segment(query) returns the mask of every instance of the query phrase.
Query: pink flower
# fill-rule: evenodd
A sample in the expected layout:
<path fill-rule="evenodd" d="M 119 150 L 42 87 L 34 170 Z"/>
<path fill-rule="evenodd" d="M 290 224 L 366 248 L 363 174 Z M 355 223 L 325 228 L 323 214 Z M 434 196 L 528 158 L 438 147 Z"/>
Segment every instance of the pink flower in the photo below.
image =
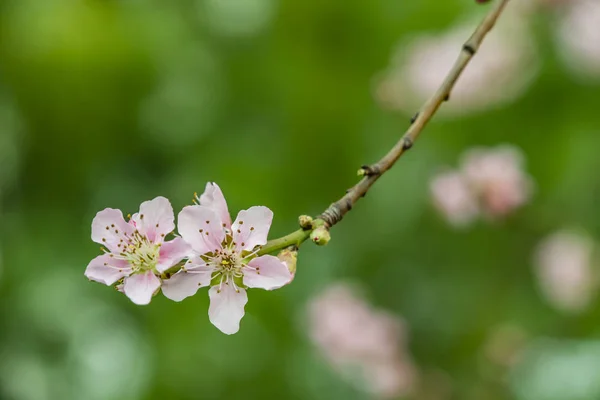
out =
<path fill-rule="evenodd" d="M 497 217 L 505 216 L 526 203 L 531 197 L 533 185 L 531 179 L 523 170 L 524 158 L 520 149 L 507 145 L 494 148 L 475 148 L 468 151 L 463 155 L 462 164 L 462 172 L 472 188 L 479 197 L 482 209 L 490 216 Z"/>
<path fill-rule="evenodd" d="M 195 294 L 200 287 L 211 286 L 209 293 L 210 300 L 209 320 L 224 333 L 231 334 L 238 332 L 240 321 L 244 314 L 244 308 L 247 301 L 246 288 L 259 288 L 270 290 L 279 288 L 290 282 L 292 277 L 285 263 L 272 255 L 255 256 L 259 248 L 267 242 L 267 237 L 274 213 L 266 207 L 256 206 L 239 212 L 235 222 L 231 223 L 226 201 L 220 188 L 215 183 L 208 183 L 205 191 L 198 199 L 199 205 L 187 206 L 179 213 L 178 220 L 179 231 L 185 241 L 191 245 L 194 254 L 180 271 L 164 282 L 163 293 L 170 299 L 178 301 Z"/>
<path fill-rule="evenodd" d="M 459 226 L 465 226 L 472 222 L 479 214 L 479 208 L 477 198 L 471 189 L 468 181 L 461 173 L 454 171 L 446 171 L 439 174 L 432 179 L 430 183 L 430 190 L 433 200 L 435 206 L 452 225 Z"/>
<path fill-rule="evenodd" d="M 466 69 L 452 91 L 451 100 L 440 111 L 439 117 L 461 115 L 483 111 L 513 102 L 527 90 L 539 71 L 539 57 L 536 44 L 531 38 L 530 25 L 527 14 L 519 2 L 509 6 L 497 26 L 486 39 L 485 45 L 478 50 L 477 55 Z M 437 33 L 423 32 L 399 45 L 392 55 L 389 65 L 377 81 L 375 89 L 375 97 L 385 107 L 411 113 L 430 96 L 435 92 L 447 74 L 449 66 L 455 61 L 458 51 L 470 34 L 474 21 L 470 18 L 465 21 L 460 21 L 446 31 Z"/>
<path fill-rule="evenodd" d="M 161 286 L 160 274 L 186 257 L 191 249 L 180 237 L 165 242 L 165 237 L 174 230 L 174 213 L 171 205 L 167 199 L 161 196 L 141 204 L 139 213 L 134 214 L 130 220 L 126 223 L 120 210 L 109 208 L 98 212 L 92 223 L 92 240 L 106 247 L 105 253 L 93 259 L 86 268 L 85 275 L 91 280 L 111 286 L 123 278 L 123 283 L 118 286 L 118 290 L 122 292 L 136 304 L 146 306 Z"/>
<path fill-rule="evenodd" d="M 393 398 L 405 396 L 411 392 L 417 378 L 417 371 L 406 348 L 407 336 L 407 328 L 399 317 L 384 311 L 375 309 L 356 293 L 355 288 L 343 283 L 337 283 L 329 287 L 310 302 L 308 309 L 308 324 L 309 334 L 313 342 L 342 377 L 373 394 L 375 398 Z"/>
<path fill-rule="evenodd" d="M 570 231 L 559 231 L 544 239 L 538 247 L 534 257 L 534 263 L 540 289 L 547 301 L 558 310 L 568 313 L 578 313 L 584 311 L 594 299 L 599 282 L 595 269 L 593 256 L 595 244 L 590 237 Z"/>
<path fill-rule="evenodd" d="M 600 40 L 600 29 L 597 28 L 600 24 L 600 3 L 596 0 L 586 0 L 572 1 L 565 1 L 566 8 L 561 10 L 561 18 L 557 26 L 557 35 L 559 52 L 567 66 L 576 73 L 578 73 L 584 78 L 600 79 L 600 47 L 598 44 Z"/>

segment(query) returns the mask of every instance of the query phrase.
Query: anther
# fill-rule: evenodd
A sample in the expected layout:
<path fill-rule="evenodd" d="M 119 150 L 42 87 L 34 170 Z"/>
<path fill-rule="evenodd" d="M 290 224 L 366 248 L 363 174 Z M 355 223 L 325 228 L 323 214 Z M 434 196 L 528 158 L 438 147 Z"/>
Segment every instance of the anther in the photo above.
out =
<path fill-rule="evenodd" d="M 253 231 L 254 229 L 254 227 L 250 227 L 250 231 Z"/>
<path fill-rule="evenodd" d="M 241 221 L 240 220 L 239 225 L 243 225 L 243 223 L 245 222 Z"/>
<path fill-rule="evenodd" d="M 237 233 L 241 233 L 241 230 L 239 229 L 238 228 Z"/>
<path fill-rule="evenodd" d="M 116 226 L 114 224 L 110 224 L 112 225 L 110 226 L 114 228 Z"/>
<path fill-rule="evenodd" d="M 140 214 L 140 219 L 143 219 L 144 218 L 144 214 Z"/>
<path fill-rule="evenodd" d="M 109 230 L 109 226 L 106 226 L 106 230 Z"/>
<path fill-rule="evenodd" d="M 208 236 L 209 234 L 209 232 L 204 233 Z"/>
<path fill-rule="evenodd" d="M 203 231 L 203 229 L 199 229 L 199 233 L 202 233 Z"/>
<path fill-rule="evenodd" d="M 156 227 L 157 228 L 159 228 L 159 224 L 157 222 Z"/>
<path fill-rule="evenodd" d="M 224 223 L 221 225 L 224 227 L 226 227 L 226 224 Z"/>
<path fill-rule="evenodd" d="M 206 224 L 209 224 L 211 222 L 208 220 L 207 219 Z"/>
<path fill-rule="evenodd" d="M 104 238 L 101 239 L 103 240 L 101 241 L 106 242 L 106 239 Z"/>
<path fill-rule="evenodd" d="M 242 241 L 241 246 L 244 247 L 245 245 L 244 241 L 243 243 Z"/>

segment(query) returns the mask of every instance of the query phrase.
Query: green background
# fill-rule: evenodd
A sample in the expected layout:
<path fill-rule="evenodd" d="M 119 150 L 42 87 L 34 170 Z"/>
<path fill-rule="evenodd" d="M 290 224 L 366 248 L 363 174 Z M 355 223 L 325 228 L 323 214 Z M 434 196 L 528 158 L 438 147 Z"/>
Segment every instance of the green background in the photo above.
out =
<path fill-rule="evenodd" d="M 358 180 L 354 171 L 384 154 L 407 128 L 410 115 L 383 110 L 373 98 L 373 77 L 385 69 L 398 42 L 420 31 L 441 31 L 488 8 L 466 0 L 332 0 L 230 1 L 218 8 L 202 0 L 142 1 L 0 0 L 0 399 L 28 400 L 61 399 L 367 399 L 371 397 L 338 377 L 308 340 L 305 304 L 330 283 L 342 280 L 360 283 L 374 305 L 402 316 L 410 329 L 409 351 L 421 371 L 443 371 L 452 385 L 451 399 L 598 400 L 600 303 L 580 315 L 564 315 L 552 309 L 539 294 L 531 264 L 533 248 L 545 235 L 564 227 L 580 229 L 597 238 L 600 234 L 599 84 L 574 78 L 559 60 L 553 34 L 556 14 L 537 12 L 531 22 L 540 54 L 541 71 L 524 95 L 504 106 L 455 118 L 433 120 L 415 146 L 333 230 L 329 246 L 303 245 L 294 283 L 273 293 L 252 289 L 240 332 L 230 337 L 222 334 L 208 322 L 206 289 L 179 304 L 157 295 L 149 306 L 136 307 L 125 296 L 83 277 L 85 266 L 100 250 L 90 239 L 90 222 L 97 211 L 109 206 L 133 213 L 142 201 L 161 195 L 169 197 L 177 213 L 208 180 L 219 183 L 233 212 L 254 205 L 266 205 L 275 212 L 271 238 L 294 231 L 298 214 L 318 214 Z M 509 142 L 524 150 L 536 188 L 532 202 L 507 219 L 493 223 L 483 221 L 459 231 L 448 225 L 430 205 L 428 179 L 443 165 L 455 165 L 463 149 L 478 145 L 492 146 Z M 493 329 L 506 323 L 521 327 L 540 343 L 536 344 L 555 367 L 584 378 L 553 381 L 530 365 L 522 367 L 523 383 L 486 364 L 481 351 Z M 528 389 L 552 383 L 571 391 L 536 394 Z"/>

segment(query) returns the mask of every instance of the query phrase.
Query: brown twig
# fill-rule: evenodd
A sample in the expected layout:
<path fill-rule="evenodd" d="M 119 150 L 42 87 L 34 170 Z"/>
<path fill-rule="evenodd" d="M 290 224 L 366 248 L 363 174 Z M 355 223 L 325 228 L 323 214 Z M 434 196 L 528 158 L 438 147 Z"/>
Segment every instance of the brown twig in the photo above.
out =
<path fill-rule="evenodd" d="M 507 4 L 509 0 L 498 0 L 493 8 L 485 17 L 468 40 L 464 43 L 459 56 L 440 87 L 411 120 L 411 125 L 404 135 L 384 157 L 374 164 L 361 167 L 358 173 L 364 176 L 357 184 L 347 191 L 345 195 L 326 209 L 314 222 L 320 222 L 329 228 L 340 222 L 345 215 L 351 210 L 356 202 L 366 194 L 371 187 L 385 172 L 389 170 L 404 153 L 411 148 L 427 124 L 435 114 L 443 102 L 450 98 L 451 92 L 462 72 L 479 49 L 482 42 L 493 27 Z M 299 245 L 310 236 L 311 229 L 300 229 L 286 236 L 268 242 L 258 254 L 266 254 L 291 245 Z"/>

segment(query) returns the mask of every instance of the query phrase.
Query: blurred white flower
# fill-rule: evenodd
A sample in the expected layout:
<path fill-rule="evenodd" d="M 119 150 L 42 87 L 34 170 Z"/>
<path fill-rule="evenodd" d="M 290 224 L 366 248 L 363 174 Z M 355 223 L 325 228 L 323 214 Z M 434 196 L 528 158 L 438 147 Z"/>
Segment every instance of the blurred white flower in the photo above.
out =
<path fill-rule="evenodd" d="M 571 0 L 560 14 L 560 19 L 557 29 L 557 36 L 558 48 L 563 60 L 570 69 L 583 76 L 589 78 L 600 78 L 600 1 L 596 0 Z"/>
<path fill-rule="evenodd" d="M 479 198 L 482 209 L 488 216 L 499 217 L 505 216 L 527 202 L 531 198 L 533 185 L 531 178 L 523 170 L 524 157 L 520 149 L 512 146 L 504 145 L 494 148 L 475 148 L 467 150 L 462 157 L 461 164 L 461 169 L 468 182 Z"/>
<path fill-rule="evenodd" d="M 316 346 L 343 377 L 353 383 L 364 382 L 362 389 L 368 391 L 378 398 L 392 398 L 404 395 L 411 391 L 416 378 L 416 372 L 406 348 L 406 328 L 401 319 L 386 312 L 374 309 L 358 296 L 353 288 L 345 284 L 336 284 L 329 287 L 309 304 L 309 335 Z M 356 370 L 360 375 L 357 379 Z"/>
<path fill-rule="evenodd" d="M 479 209 L 476 198 L 468 183 L 467 179 L 458 171 L 445 171 L 433 177 L 430 183 L 430 190 L 434 205 L 451 224 L 455 226 L 464 226 L 472 222 L 479 214 Z"/>
<path fill-rule="evenodd" d="M 474 58 L 457 83 L 451 94 L 451 101 L 441 109 L 441 114 L 463 114 L 483 110 L 512 101 L 525 91 L 539 70 L 537 49 L 529 33 L 529 26 L 523 8 L 511 5 L 507 9 L 506 14 L 499 20 L 497 28 L 490 33 Z M 387 70 L 377 84 L 376 97 L 386 107 L 411 113 L 436 91 L 454 63 L 463 44 L 470 35 L 478 21 L 471 19 L 439 34 L 426 33 L 400 45 Z"/>
<path fill-rule="evenodd" d="M 548 302 L 557 309 L 566 312 L 576 313 L 586 309 L 595 295 L 595 291 L 598 286 L 598 280 L 593 268 L 593 260 L 594 242 L 588 237 L 574 232 L 560 231 L 549 236 L 540 243 L 534 255 L 534 266 L 541 292 Z"/>

